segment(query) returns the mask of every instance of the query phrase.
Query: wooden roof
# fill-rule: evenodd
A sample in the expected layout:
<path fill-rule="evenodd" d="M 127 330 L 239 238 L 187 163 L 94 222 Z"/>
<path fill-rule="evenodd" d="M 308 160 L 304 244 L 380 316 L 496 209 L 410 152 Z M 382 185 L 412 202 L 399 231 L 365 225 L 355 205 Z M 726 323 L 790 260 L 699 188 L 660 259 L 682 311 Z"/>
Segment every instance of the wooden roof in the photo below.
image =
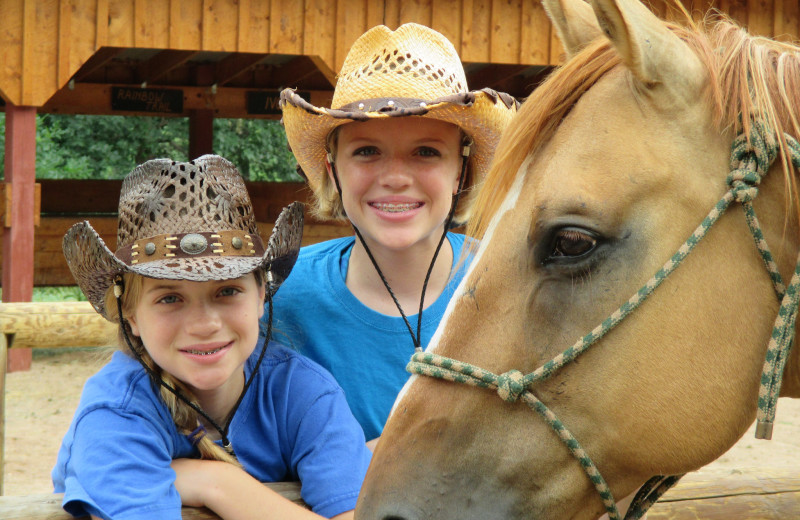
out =
<path fill-rule="evenodd" d="M 561 51 L 539 0 L 1 0 L 0 5 L 0 48 L 4 57 L 0 70 L 0 98 L 7 103 L 36 107 L 39 112 L 84 113 L 116 113 L 110 108 L 111 86 L 182 89 L 184 115 L 193 109 L 213 108 L 216 117 L 248 117 L 246 91 L 273 92 L 288 86 L 309 92 L 315 103 L 327 103 L 335 82 L 335 77 L 352 42 L 367 29 L 381 23 L 393 28 L 410 21 L 429 25 L 451 39 L 465 64 L 470 88 L 490 87 L 525 98 L 549 67 L 558 62 Z M 770 36 L 788 35 L 796 39 L 800 33 L 800 8 L 798 0 L 683 0 L 687 8 L 699 12 L 713 6 L 730 14 L 754 33 Z M 653 10 L 665 15 L 665 0 L 652 0 Z"/>
<path fill-rule="evenodd" d="M 276 90 L 290 86 L 329 98 L 338 71 L 352 42 L 367 29 L 382 22 L 392 28 L 410 20 L 432 26 L 452 40 L 467 64 L 468 80 L 472 88 L 490 86 L 500 90 L 529 91 L 546 65 L 551 64 L 550 25 L 538 0 L 511 1 L 409 0 L 175 0 L 1 0 L 0 5 L 0 43 L 5 61 L 0 69 L 0 95 L 9 103 L 38 107 L 45 112 L 108 113 L 108 85 L 157 88 L 183 87 L 186 109 L 214 107 L 217 116 L 242 117 L 244 90 Z"/>

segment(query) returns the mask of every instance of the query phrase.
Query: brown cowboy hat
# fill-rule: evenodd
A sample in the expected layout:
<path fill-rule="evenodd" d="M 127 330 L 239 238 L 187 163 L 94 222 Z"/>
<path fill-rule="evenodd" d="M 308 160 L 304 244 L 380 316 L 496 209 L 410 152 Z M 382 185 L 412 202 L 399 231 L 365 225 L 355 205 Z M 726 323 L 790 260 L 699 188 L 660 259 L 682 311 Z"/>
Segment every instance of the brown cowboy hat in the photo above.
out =
<path fill-rule="evenodd" d="M 356 40 L 346 57 L 338 78 L 330 108 L 314 106 L 306 101 L 292 89 L 285 89 L 281 94 L 282 118 L 290 147 L 311 188 L 317 195 L 327 174 L 325 165 L 327 136 L 338 126 L 356 121 L 403 116 L 422 116 L 449 122 L 461 128 L 473 140 L 472 155 L 475 182 L 483 179 L 502 131 L 516 112 L 519 103 L 511 96 L 488 89 L 468 92 L 465 74 L 459 56 L 450 41 L 441 34 L 423 25 L 408 23 L 393 31 L 382 25 L 373 27 Z"/>
<path fill-rule="evenodd" d="M 242 178 L 235 166 L 224 158 L 213 155 L 206 155 L 189 162 L 178 162 L 167 159 L 155 159 L 138 166 L 124 179 L 120 195 L 117 251 L 112 252 L 87 220 L 73 225 L 64 236 L 63 248 L 67 263 L 76 281 L 97 312 L 108 319 L 104 301 L 106 293 L 117 275 L 128 272 L 153 278 L 198 281 L 234 279 L 259 269 L 272 272 L 273 290 L 288 276 L 296 260 L 301 241 L 303 222 L 303 205 L 295 202 L 282 211 L 265 246 L 259 234 L 250 199 Z"/>

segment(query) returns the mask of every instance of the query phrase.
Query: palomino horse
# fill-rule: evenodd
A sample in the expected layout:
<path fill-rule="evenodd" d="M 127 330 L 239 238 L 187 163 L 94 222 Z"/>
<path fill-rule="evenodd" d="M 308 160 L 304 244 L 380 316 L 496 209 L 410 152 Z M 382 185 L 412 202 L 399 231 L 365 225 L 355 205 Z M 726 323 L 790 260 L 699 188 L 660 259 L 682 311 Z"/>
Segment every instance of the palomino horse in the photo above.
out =
<path fill-rule="evenodd" d="M 440 377 L 447 367 L 461 367 L 443 378 L 412 376 L 396 403 L 376 451 L 355 514 L 359 520 L 479 519 L 489 518 L 586 519 L 616 513 L 612 499 L 597 497 L 604 482 L 616 498 L 629 495 L 655 475 L 678 475 L 708 464 L 731 447 L 755 419 L 763 366 L 784 286 L 776 279 L 791 279 L 800 244 L 795 173 L 800 160 L 800 146 L 786 135 L 800 136 L 800 48 L 755 38 L 726 21 L 681 27 L 663 22 L 634 0 L 543 0 L 569 58 L 525 103 L 497 149 L 495 164 L 481 192 L 471 228 L 482 240 L 469 269 L 426 353 L 415 354 L 410 370 Z M 755 142 L 760 134 L 779 147 L 771 167 L 760 147 L 733 160 L 735 173 L 729 182 L 732 143 L 743 132 Z M 795 349 L 786 362 L 780 395 L 800 397 L 800 357 Z M 754 208 L 773 259 L 765 261 L 755 243 L 743 208 Z M 707 224 L 730 202 L 703 239 L 681 246 L 710 212 Z M 790 345 L 795 323 L 791 316 L 777 320 L 790 325 L 777 335 Z M 506 402 L 485 388 L 453 383 L 472 377 L 497 390 Z M 630 295 L 643 294 L 664 271 L 672 272 L 642 301 Z M 675 269 L 674 252 L 694 248 Z M 765 265 L 776 265 L 780 276 L 770 275 Z M 765 176 L 757 188 L 753 176 Z"/>

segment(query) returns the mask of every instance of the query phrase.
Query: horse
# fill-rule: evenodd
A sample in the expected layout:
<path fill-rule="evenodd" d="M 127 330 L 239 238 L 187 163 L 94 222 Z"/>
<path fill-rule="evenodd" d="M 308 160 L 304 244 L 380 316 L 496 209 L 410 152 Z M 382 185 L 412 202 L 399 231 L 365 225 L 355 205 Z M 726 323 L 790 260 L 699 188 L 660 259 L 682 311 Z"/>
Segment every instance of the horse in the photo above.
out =
<path fill-rule="evenodd" d="M 663 21 L 635 0 L 542 0 L 568 57 L 527 99 L 501 139 L 468 226 L 468 234 L 480 238 L 468 270 L 426 351 L 415 354 L 408 368 L 414 373 L 397 399 L 371 463 L 355 512 L 358 520 L 395 520 L 499 518 L 590 519 L 606 513 L 618 519 L 613 497 L 629 496 L 655 476 L 663 476 L 651 487 L 660 493 L 679 475 L 701 468 L 721 455 L 743 435 L 756 418 L 764 363 L 775 341 L 785 346 L 777 366 L 784 380 L 765 394 L 800 397 L 800 354 L 790 350 L 796 311 L 782 311 L 800 248 L 797 171 L 800 161 L 800 47 L 750 35 L 720 14 L 681 24 Z M 768 438 L 771 417 L 765 415 L 761 434 Z"/>

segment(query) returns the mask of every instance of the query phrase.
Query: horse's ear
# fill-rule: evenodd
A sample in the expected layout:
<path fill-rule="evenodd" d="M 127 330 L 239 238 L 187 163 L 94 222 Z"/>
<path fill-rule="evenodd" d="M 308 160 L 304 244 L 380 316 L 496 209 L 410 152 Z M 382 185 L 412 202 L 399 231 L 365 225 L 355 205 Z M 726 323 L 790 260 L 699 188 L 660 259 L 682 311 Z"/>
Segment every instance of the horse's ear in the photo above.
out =
<path fill-rule="evenodd" d="M 638 79 L 647 86 L 665 85 L 671 92 L 682 92 L 691 97 L 696 96 L 696 90 L 705 80 L 706 74 L 698 58 L 690 48 L 681 40 L 658 18 L 638 0 L 591 0 L 600 27 L 615 47 L 625 63 Z"/>
<path fill-rule="evenodd" d="M 603 34 L 591 6 L 584 0 L 541 0 L 546 12 L 557 32 L 559 39 L 567 54 L 570 57 L 577 53 L 587 44 Z"/>

